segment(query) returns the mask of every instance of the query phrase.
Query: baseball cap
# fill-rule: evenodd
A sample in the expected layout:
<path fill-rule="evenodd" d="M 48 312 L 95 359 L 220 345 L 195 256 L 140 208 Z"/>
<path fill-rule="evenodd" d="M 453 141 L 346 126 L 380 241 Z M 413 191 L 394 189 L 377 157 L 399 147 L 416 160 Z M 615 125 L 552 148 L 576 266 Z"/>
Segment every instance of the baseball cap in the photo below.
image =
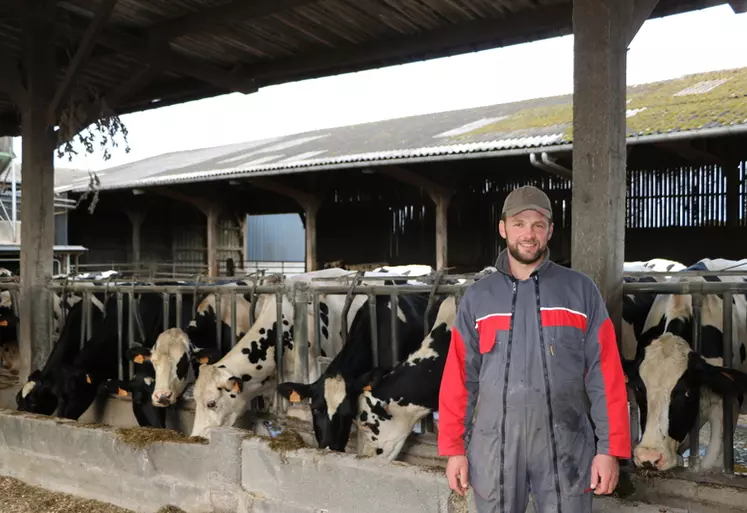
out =
<path fill-rule="evenodd" d="M 507 197 L 504 203 L 502 213 L 507 217 L 515 215 L 525 210 L 534 210 L 552 220 L 552 205 L 547 195 L 535 186 L 522 186 L 512 191 Z"/>

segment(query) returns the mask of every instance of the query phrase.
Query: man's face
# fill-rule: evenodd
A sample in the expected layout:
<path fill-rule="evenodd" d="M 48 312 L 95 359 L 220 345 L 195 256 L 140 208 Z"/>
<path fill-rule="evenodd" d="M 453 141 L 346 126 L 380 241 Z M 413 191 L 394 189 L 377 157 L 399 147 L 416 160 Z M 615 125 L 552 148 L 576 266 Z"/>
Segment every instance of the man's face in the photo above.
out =
<path fill-rule="evenodd" d="M 547 245 L 552 233 L 553 228 L 549 220 L 537 211 L 533 210 L 525 210 L 511 217 L 507 217 L 505 221 L 501 220 L 499 224 L 500 235 L 507 241 L 508 250 L 512 257 L 522 264 L 530 265 L 540 260 L 547 253 Z"/>

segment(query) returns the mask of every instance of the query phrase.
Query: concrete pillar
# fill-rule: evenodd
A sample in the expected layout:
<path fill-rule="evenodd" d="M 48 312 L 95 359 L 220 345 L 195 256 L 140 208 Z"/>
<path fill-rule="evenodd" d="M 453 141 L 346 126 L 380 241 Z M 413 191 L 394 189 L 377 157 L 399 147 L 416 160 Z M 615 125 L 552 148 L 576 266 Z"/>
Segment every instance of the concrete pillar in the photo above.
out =
<path fill-rule="evenodd" d="M 48 110 L 54 94 L 55 80 L 55 2 L 47 0 L 26 3 L 23 13 L 23 53 L 25 84 L 28 91 L 27 100 L 21 107 L 23 147 L 22 153 L 23 173 L 21 215 L 20 288 L 20 371 L 22 381 L 32 369 L 41 368 L 51 351 L 51 320 L 49 314 L 49 295 L 46 285 L 53 272 L 54 214 L 54 135 L 47 119 Z"/>
<path fill-rule="evenodd" d="M 631 37 L 630 30 L 633 0 L 573 0 L 574 57 L 573 146 L 572 219 L 572 267 L 590 276 L 597 284 L 605 300 L 619 340 L 621 333 L 622 307 L 622 278 L 624 254 L 626 174 L 626 147 L 625 143 L 626 111 L 626 49 Z"/>
<path fill-rule="evenodd" d="M 218 224 L 220 212 L 217 208 L 210 208 L 205 212 L 207 217 L 207 250 L 208 272 L 208 276 L 213 277 L 218 277 L 218 258 L 217 254 L 218 234 Z"/>

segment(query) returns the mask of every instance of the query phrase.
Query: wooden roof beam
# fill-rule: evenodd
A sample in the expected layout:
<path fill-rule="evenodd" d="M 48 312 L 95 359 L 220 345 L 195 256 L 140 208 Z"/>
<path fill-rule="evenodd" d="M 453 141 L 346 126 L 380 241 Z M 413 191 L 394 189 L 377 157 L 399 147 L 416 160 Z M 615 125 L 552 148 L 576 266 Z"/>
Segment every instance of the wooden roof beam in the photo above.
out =
<path fill-rule="evenodd" d="M 421 33 L 361 44 L 349 44 L 334 50 L 316 50 L 303 55 L 280 61 L 254 65 L 246 68 L 251 74 L 267 83 L 289 80 L 298 75 L 306 77 L 327 75 L 332 70 L 340 72 L 364 63 L 368 66 L 380 66 L 433 57 L 435 53 L 432 48 L 449 48 L 438 52 L 439 56 L 502 46 L 525 41 L 530 30 L 534 40 L 572 34 L 572 5 L 568 3 L 535 10 L 528 10 L 500 19 L 482 20 L 435 29 Z"/>
<path fill-rule="evenodd" d="M 248 94 L 258 91 L 253 78 L 237 71 L 228 71 L 220 67 L 207 62 L 189 58 L 175 52 L 163 38 L 155 33 L 135 34 L 121 30 L 105 29 L 101 31 L 97 43 L 116 52 L 127 55 L 143 63 L 152 63 L 154 59 L 153 49 L 161 46 L 162 64 L 165 70 L 170 70 L 217 86 L 228 91 Z M 65 11 L 65 16 L 69 21 L 70 26 L 84 32 L 89 27 L 89 19 L 73 11 L 68 6 L 60 5 Z"/>
<path fill-rule="evenodd" d="M 293 199 L 305 210 L 317 210 L 321 202 L 319 198 L 307 192 L 296 189 L 270 179 L 262 177 L 256 177 L 251 179 L 249 183 L 255 186 Z"/>
<path fill-rule="evenodd" d="M 747 0 L 729 0 L 729 4 L 736 15 L 737 14 L 742 14 L 747 12 Z"/>
<path fill-rule="evenodd" d="M 0 72 L 0 91 L 6 93 L 17 106 L 25 105 L 28 96 L 28 92 L 23 83 L 20 71 L 20 61 L 12 56 L 4 50 L 3 45 L 0 44 L 0 60 L 3 64 L 2 72 Z"/>
<path fill-rule="evenodd" d="M 633 3 L 631 16 L 628 28 L 628 33 L 627 44 L 630 44 L 646 20 L 648 20 L 656 6 L 657 6 L 660 0 L 626 0 Z"/>
<path fill-rule="evenodd" d="M 454 192 L 451 189 L 434 181 L 410 170 L 399 166 L 388 166 L 375 169 L 378 173 L 389 176 L 401 182 L 406 183 L 417 188 L 421 188 L 427 192 L 434 202 L 439 198 L 450 198 Z"/>
<path fill-rule="evenodd" d="M 49 108 L 48 117 L 50 123 L 54 122 L 62 108 L 68 100 L 85 64 L 88 60 L 96 44 L 98 38 L 107 23 L 118 0 L 103 0 L 99 8 L 94 17 L 89 24 L 74 56 L 70 63 L 65 76 L 62 82 L 58 87 Z"/>
<path fill-rule="evenodd" d="M 318 0 L 235 0 L 217 6 L 181 16 L 155 25 L 149 31 L 168 40 L 187 34 L 212 28 L 219 25 L 234 21 L 245 21 L 270 15 L 320 1 Z"/>
<path fill-rule="evenodd" d="M 726 165 L 725 159 L 720 156 L 709 151 L 705 147 L 701 147 L 694 141 L 680 141 L 676 142 L 661 142 L 654 145 L 685 159 L 698 164 L 709 164 Z"/>

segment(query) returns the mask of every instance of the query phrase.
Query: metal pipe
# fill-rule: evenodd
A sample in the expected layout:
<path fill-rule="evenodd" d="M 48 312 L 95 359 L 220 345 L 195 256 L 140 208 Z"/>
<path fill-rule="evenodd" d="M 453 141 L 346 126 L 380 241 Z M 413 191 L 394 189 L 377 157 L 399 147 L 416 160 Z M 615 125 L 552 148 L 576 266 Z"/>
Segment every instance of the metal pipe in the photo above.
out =
<path fill-rule="evenodd" d="M 696 282 L 686 281 L 684 282 L 657 282 L 653 283 L 627 282 L 623 283 L 623 293 L 642 292 L 652 292 L 664 294 L 722 294 L 727 292 L 731 292 L 737 294 L 743 294 L 747 293 L 747 282 Z"/>
<path fill-rule="evenodd" d="M 370 322 L 372 358 L 374 367 L 378 367 L 379 363 L 378 346 L 377 321 L 377 313 L 376 296 L 372 294 L 368 294 L 368 301 Z M 344 318 L 342 322 L 346 322 Z"/>
<path fill-rule="evenodd" d="M 701 318 L 702 296 L 699 294 L 692 294 L 693 325 L 692 330 L 693 343 L 692 350 L 699 354 L 701 350 Z M 700 411 L 698 407 L 697 409 L 693 427 L 690 432 L 690 445 L 689 468 L 692 469 L 696 467 L 699 456 Z"/>
<path fill-rule="evenodd" d="M 230 295 L 230 302 L 231 300 L 230 309 L 231 324 L 230 335 L 230 346 L 229 350 L 237 345 L 237 304 L 236 306 L 237 297 L 236 293 L 232 292 Z"/>
<path fill-rule="evenodd" d="M 120 380 L 124 380 L 124 361 L 123 357 L 124 353 L 123 346 L 123 292 L 116 292 L 117 316 L 117 328 L 118 348 L 118 352 L 120 360 L 118 366 L 118 377 Z"/>
<path fill-rule="evenodd" d="M 283 317 L 282 312 L 283 308 L 283 294 L 280 290 L 275 293 L 276 301 L 276 336 L 275 347 L 276 369 L 276 380 L 278 385 L 284 382 L 283 355 L 283 334 L 282 323 Z M 275 401 L 274 401 L 276 413 L 284 413 L 287 409 L 286 399 L 278 393 L 276 387 L 274 392 L 275 396 Z"/>
<path fill-rule="evenodd" d="M 221 296 L 220 292 L 214 293 L 214 299 L 216 322 L 216 334 L 217 348 L 220 352 L 224 352 L 222 345 L 222 327 L 221 304 Z"/>
<path fill-rule="evenodd" d="M 392 363 L 392 368 L 398 364 L 400 351 L 399 349 L 398 330 L 397 331 L 398 323 L 397 325 L 399 307 L 398 304 L 398 295 L 394 292 L 390 294 L 390 306 L 391 310 L 390 317 L 390 333 L 391 341 Z"/>
<path fill-rule="evenodd" d="M 175 324 L 178 329 L 183 329 L 182 322 L 182 292 L 176 292 L 175 297 L 176 295 L 175 316 Z M 195 301 L 197 299 L 195 296 Z"/>
<path fill-rule="evenodd" d="M 723 456 L 724 472 L 728 474 L 733 474 L 734 470 L 734 423 L 732 407 L 735 401 L 733 394 L 725 394 L 723 398 L 723 423 L 724 427 L 723 438 Z M 723 296 L 723 324 L 722 333 L 723 347 L 722 366 L 725 368 L 732 368 L 733 324 L 733 295 L 727 292 Z"/>
<path fill-rule="evenodd" d="M 302 383 L 309 383 L 309 375 L 308 356 L 309 352 L 308 333 L 308 308 L 309 294 L 305 284 L 298 283 L 294 297 L 294 307 L 293 338 L 294 344 L 298 351 L 297 365 L 300 365 L 300 369 L 296 369 L 297 375 L 300 373 Z"/>
<path fill-rule="evenodd" d="M 168 331 L 170 324 L 169 314 L 170 304 L 170 298 L 168 293 L 162 293 L 163 307 L 163 331 Z"/>

